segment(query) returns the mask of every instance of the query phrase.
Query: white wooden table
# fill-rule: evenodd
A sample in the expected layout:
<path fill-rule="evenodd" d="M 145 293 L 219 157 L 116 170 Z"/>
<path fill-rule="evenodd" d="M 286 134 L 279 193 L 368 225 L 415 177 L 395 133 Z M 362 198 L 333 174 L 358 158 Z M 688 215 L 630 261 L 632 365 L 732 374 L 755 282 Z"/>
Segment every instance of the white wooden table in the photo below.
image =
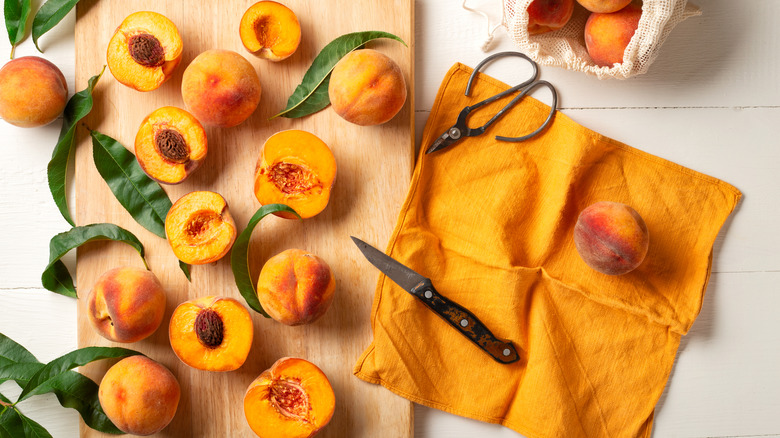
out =
<path fill-rule="evenodd" d="M 725 226 L 715 246 L 713 271 L 701 313 L 688 336 L 684 336 L 669 383 L 657 406 L 654 437 L 753 437 L 780 436 L 780 245 L 780 61 L 779 1 L 700 0 L 704 14 L 682 23 L 672 33 L 648 74 L 626 81 L 603 81 L 556 68 L 542 68 L 542 77 L 558 86 L 563 112 L 581 124 L 633 146 L 729 182 L 744 192 L 743 200 Z M 0 121 L 0 331 L 28 347 L 43 362 L 76 348 L 76 301 L 42 289 L 39 277 L 48 260 L 48 239 L 69 227 L 56 210 L 47 186 L 46 167 L 59 132 L 59 122 L 40 129 L 21 129 Z M 482 18 L 461 9 L 459 0 L 416 0 L 416 113 L 418 142 L 441 79 L 451 65 L 459 61 L 473 66 L 486 55 L 480 49 L 486 30 Z M 415 437 L 519 436 L 511 430 L 415 406 Z M 57 437 L 78 437 L 78 413 L 60 407 L 53 395 L 30 398 L 19 407 Z M 41 41 L 47 58 L 59 66 L 68 80 L 69 90 L 74 92 L 74 17 L 73 13 Z M 495 23 L 500 15 L 500 0 L 470 0 L 469 5 L 489 10 Z M 513 83 L 512 62 L 491 66 L 487 73 Z M 16 51 L 16 57 L 38 54 L 29 38 Z M 504 32 L 498 31 L 495 50 L 514 49 Z M 4 60 L 10 49 L 4 30 L 0 42 L 0 54 Z M 7 381 L 0 388 L 8 396 L 18 395 L 18 388 Z M 72 255 L 64 260 L 72 270 L 76 262 Z"/>

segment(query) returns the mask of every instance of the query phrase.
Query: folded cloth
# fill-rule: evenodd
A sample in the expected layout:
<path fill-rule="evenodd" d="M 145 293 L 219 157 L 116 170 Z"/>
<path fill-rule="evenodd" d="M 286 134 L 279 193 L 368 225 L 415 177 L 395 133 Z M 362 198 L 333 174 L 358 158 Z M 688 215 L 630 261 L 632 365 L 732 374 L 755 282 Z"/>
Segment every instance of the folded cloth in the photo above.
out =
<path fill-rule="evenodd" d="M 498 364 L 420 302 L 382 275 L 379 279 L 372 311 L 373 341 L 353 368 L 356 377 L 382 386 L 414 402 L 481 421 L 502 424 L 529 437 L 650 437 L 655 406 L 669 376 L 681 336 L 687 333 L 699 312 L 711 270 L 713 242 L 742 194 L 729 184 L 636 149 L 586 129 L 559 112 L 544 133 L 522 143 L 498 142 L 493 136 L 519 136 L 534 130 L 546 117 L 550 107 L 527 97 L 484 135 L 469 138 L 434 154 L 424 155 L 424 148 L 456 121 L 459 109 L 506 89 L 506 85 L 480 73 L 469 98 L 463 95 L 471 68 L 456 63 L 444 78 L 425 128 L 421 151 L 407 196 L 388 247 L 388 254 L 431 280 L 439 292 L 473 312 L 497 337 L 511 340 L 521 351 L 521 361 L 508 365 Z M 644 218 L 650 233 L 650 249 L 642 265 L 626 275 L 609 276 L 590 269 L 578 255 L 571 236 L 580 210 L 600 200 L 629 204 Z M 501 100 L 472 114 L 469 126 L 479 126 L 508 101 Z"/>

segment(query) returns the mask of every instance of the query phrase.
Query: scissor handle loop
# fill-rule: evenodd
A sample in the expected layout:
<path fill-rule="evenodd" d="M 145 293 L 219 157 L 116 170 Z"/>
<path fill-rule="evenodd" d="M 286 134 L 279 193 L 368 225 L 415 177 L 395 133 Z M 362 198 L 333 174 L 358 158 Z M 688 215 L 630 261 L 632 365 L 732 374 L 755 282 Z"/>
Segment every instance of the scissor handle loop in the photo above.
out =
<path fill-rule="evenodd" d="M 465 95 L 469 96 L 475 76 L 485 64 L 497 58 L 507 56 L 514 56 L 522 58 L 528 61 L 532 67 L 533 73 L 529 79 L 508 89 L 475 104 L 465 107 L 459 115 L 457 123 L 464 129 L 463 135 L 468 136 L 481 135 L 487 128 L 504 115 L 506 111 L 513 107 L 531 91 L 539 86 L 546 86 L 552 93 L 552 101 L 551 110 L 543 124 L 537 129 L 531 133 L 520 137 L 513 137 L 495 136 L 496 140 L 514 142 L 524 141 L 538 134 L 549 125 L 557 108 L 557 92 L 550 82 L 535 79 L 538 77 L 538 65 L 529 57 L 521 52 L 509 51 L 494 54 L 487 57 L 476 66 L 470 76 L 466 88 Z M 466 121 L 471 111 L 502 98 L 519 90 L 523 90 L 482 126 L 477 128 L 469 128 Z"/>
<path fill-rule="evenodd" d="M 497 58 L 507 56 L 514 56 L 522 58 L 529 62 L 533 69 L 533 75 L 526 81 L 511 88 L 489 101 L 484 101 L 472 107 L 480 106 L 485 103 L 488 103 L 503 96 L 526 86 L 535 81 L 538 76 L 538 65 L 529 57 L 523 53 L 514 51 L 507 51 L 496 53 L 485 58 L 475 67 L 469 78 L 464 96 L 469 96 L 473 84 L 473 80 L 482 67 L 489 62 Z"/>
<path fill-rule="evenodd" d="M 552 84 L 543 80 L 539 80 L 530 85 L 529 87 L 524 90 L 510 102 L 507 106 L 508 107 L 512 106 L 516 101 L 527 95 L 532 90 L 539 86 L 545 86 L 552 92 L 552 102 L 549 114 L 543 124 L 533 132 L 519 137 L 512 137 L 496 136 L 495 139 L 501 141 L 514 142 L 518 142 L 526 140 L 535 136 L 547 127 L 551 122 L 557 107 L 557 92 Z"/>

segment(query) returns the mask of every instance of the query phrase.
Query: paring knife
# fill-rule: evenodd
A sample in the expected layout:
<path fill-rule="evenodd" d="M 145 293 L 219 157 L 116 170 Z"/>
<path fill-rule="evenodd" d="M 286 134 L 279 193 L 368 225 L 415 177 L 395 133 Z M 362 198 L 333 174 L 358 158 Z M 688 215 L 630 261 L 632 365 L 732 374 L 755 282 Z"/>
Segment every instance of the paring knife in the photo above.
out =
<path fill-rule="evenodd" d="M 350 236 L 368 261 L 404 290 L 421 300 L 424 304 L 493 358 L 500 363 L 509 364 L 519 360 L 519 354 L 510 341 L 498 339 L 478 318 L 465 308 L 441 295 L 434 288 L 430 279 L 426 278 L 365 242 L 355 237 Z"/>

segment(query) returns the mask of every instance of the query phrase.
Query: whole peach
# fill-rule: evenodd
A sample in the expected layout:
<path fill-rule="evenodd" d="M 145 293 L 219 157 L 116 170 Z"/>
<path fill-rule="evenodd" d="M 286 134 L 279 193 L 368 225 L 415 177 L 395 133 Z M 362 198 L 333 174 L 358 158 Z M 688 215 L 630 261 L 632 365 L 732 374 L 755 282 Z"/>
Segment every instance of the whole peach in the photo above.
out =
<path fill-rule="evenodd" d="M 392 59 L 378 51 L 370 49 L 362 49 L 348 53 L 335 65 L 330 78 L 328 92 L 332 107 L 339 116 L 352 123 L 365 126 L 382 124 L 393 118 L 401 109 L 406 101 L 407 93 L 405 81 L 400 68 Z"/>
<path fill-rule="evenodd" d="M 574 241 L 577 251 L 588 266 L 600 272 L 610 275 L 621 275 L 632 271 L 642 263 L 648 251 L 649 245 L 649 235 L 647 227 L 641 216 L 631 207 L 621 203 L 604 201 L 590 205 L 581 212 L 574 228 Z"/>
<path fill-rule="evenodd" d="M 604 13 L 609 13 L 618 11 L 628 5 L 633 0 L 577 0 L 577 2 L 591 12 Z"/>
<path fill-rule="evenodd" d="M 586 49 L 595 63 L 600 66 L 611 66 L 616 63 L 622 63 L 625 50 L 632 38 L 638 26 L 642 12 L 641 2 L 635 1 L 618 11 L 611 13 L 592 13 L 587 20 L 585 27 L 585 37 Z"/>
<path fill-rule="evenodd" d="M 268 260 L 262 268 L 257 285 L 258 298 L 263 308 L 273 319 L 287 325 L 297 325 L 310 323 L 322 316 L 329 307 L 334 297 L 335 285 L 335 280 L 329 267 L 326 262 L 317 256 L 298 249 L 288 249 Z"/>
<path fill-rule="evenodd" d="M 574 9 L 574 0 L 533 0 L 527 8 L 529 17 L 528 30 L 529 34 L 539 34 L 556 30 L 564 27 L 571 17 Z"/>
<path fill-rule="evenodd" d="M 176 413 L 181 394 L 179 382 L 166 367 L 144 356 L 138 355 L 125 358 L 113 365 L 106 373 L 99 386 L 98 397 L 106 416 L 123 432 L 136 435 L 150 435 L 163 429 L 170 423 Z"/>
<path fill-rule="evenodd" d="M 11 60 L 0 69 L 0 117 L 9 123 L 21 127 L 34 127 L 46 125 L 56 119 L 63 111 L 67 102 L 68 90 L 65 78 L 57 66 L 43 58 L 32 56 Z"/>
<path fill-rule="evenodd" d="M 92 325 L 100 336 L 115 342 L 126 343 L 136 342 L 149 336 L 161 325 L 166 305 L 166 295 L 157 277 L 151 272 L 144 269 L 129 267 L 120 267 L 108 271 L 99 278 L 88 296 L 87 307 L 87 314 Z"/>
<path fill-rule="evenodd" d="M 202 124 L 219 127 L 232 127 L 244 122 L 255 110 L 260 102 L 262 89 L 259 78 L 252 64 L 236 52 L 225 50 L 208 50 L 198 55 L 184 71 L 182 79 L 182 97 L 187 108 Z"/>

